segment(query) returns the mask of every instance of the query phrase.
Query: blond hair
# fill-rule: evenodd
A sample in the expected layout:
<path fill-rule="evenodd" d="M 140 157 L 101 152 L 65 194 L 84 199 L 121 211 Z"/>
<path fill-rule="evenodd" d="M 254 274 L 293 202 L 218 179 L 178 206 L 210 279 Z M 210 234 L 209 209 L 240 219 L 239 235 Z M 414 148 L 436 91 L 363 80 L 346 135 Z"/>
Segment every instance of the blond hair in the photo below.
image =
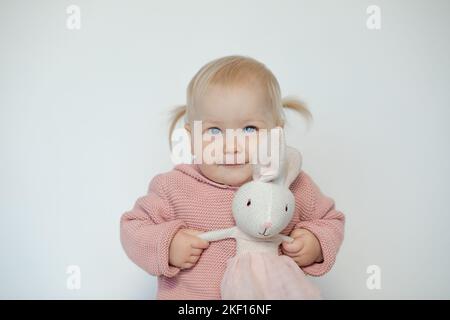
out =
<path fill-rule="evenodd" d="M 236 55 L 232 55 L 213 60 L 202 67 L 191 80 L 187 88 L 187 104 L 176 107 L 172 110 L 171 119 L 169 130 L 169 143 L 171 146 L 171 136 L 178 122 L 182 118 L 189 119 L 189 113 L 195 105 L 196 98 L 206 91 L 210 85 L 218 84 L 223 85 L 233 85 L 241 83 L 245 81 L 256 81 L 267 90 L 268 97 L 270 101 L 276 122 L 278 126 L 284 127 L 285 119 L 283 108 L 291 109 L 301 114 L 308 121 L 312 119 L 312 115 L 304 103 L 295 97 L 287 97 L 282 99 L 279 83 L 271 71 L 262 63 L 250 57 Z"/>

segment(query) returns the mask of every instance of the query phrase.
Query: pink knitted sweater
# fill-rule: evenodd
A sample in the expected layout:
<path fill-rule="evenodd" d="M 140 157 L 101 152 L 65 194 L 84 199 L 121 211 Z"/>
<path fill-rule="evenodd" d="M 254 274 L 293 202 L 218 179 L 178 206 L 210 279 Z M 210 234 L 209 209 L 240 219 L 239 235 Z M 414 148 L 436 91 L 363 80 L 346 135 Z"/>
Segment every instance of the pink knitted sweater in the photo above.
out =
<path fill-rule="evenodd" d="M 172 171 L 155 176 L 149 186 L 147 194 L 137 200 L 132 210 L 124 213 L 121 219 L 121 242 L 126 253 L 133 262 L 152 275 L 158 276 L 158 299 L 220 299 L 220 283 L 226 267 L 227 260 L 235 255 L 235 239 L 228 239 L 210 243 L 194 267 L 190 269 L 181 270 L 168 264 L 169 245 L 176 232 L 183 227 L 205 231 L 231 227 L 234 225 L 231 209 L 232 198 L 237 188 L 216 183 L 203 176 L 196 165 L 181 164 L 176 166 Z M 322 275 L 330 270 L 335 261 L 336 255 L 343 240 L 344 228 L 344 215 L 336 210 L 332 199 L 322 194 L 317 186 L 305 172 L 302 171 L 290 187 L 296 198 L 296 210 L 293 219 L 282 233 L 287 235 L 295 228 L 304 228 L 310 230 L 319 239 L 323 253 L 324 261 L 302 268 L 305 273 L 316 276 Z"/>

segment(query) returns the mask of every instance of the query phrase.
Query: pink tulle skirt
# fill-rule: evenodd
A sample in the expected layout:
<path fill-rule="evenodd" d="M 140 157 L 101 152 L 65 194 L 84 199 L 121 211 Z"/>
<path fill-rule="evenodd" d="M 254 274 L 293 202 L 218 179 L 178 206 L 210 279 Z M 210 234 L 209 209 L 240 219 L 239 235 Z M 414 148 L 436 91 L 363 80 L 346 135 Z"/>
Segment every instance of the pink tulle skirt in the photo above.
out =
<path fill-rule="evenodd" d="M 227 263 L 227 267 L 221 285 L 221 296 L 223 300 L 252 299 L 257 299 L 261 300 L 266 299 L 274 300 L 285 299 L 297 300 L 310 299 L 320 299 L 320 291 L 314 284 L 307 279 L 305 275 L 292 258 L 284 255 L 277 255 L 269 253 L 252 253 L 248 252 L 236 256 L 230 259 Z"/>

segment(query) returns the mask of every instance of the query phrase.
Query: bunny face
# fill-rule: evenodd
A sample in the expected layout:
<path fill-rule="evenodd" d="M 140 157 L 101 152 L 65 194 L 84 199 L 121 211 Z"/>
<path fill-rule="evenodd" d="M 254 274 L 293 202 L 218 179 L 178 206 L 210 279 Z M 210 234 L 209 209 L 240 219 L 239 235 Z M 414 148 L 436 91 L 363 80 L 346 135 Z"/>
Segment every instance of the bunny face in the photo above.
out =
<path fill-rule="evenodd" d="M 270 166 L 253 165 L 253 181 L 247 183 L 240 187 L 235 194 L 232 205 L 233 214 L 237 227 L 249 235 L 259 238 L 269 238 L 278 234 L 287 226 L 292 218 L 295 207 L 295 198 L 289 188 L 300 172 L 301 168 L 302 160 L 301 154 L 295 149 L 286 146 L 284 134 L 282 128 L 278 127 L 271 130 L 273 133 L 277 134 L 273 141 L 279 141 L 278 146 L 274 145 L 273 150 L 279 152 L 279 157 L 272 164 L 278 164 L 275 169 Z"/>
<path fill-rule="evenodd" d="M 237 226 L 247 234 L 257 238 L 269 238 L 280 233 L 288 224 L 292 218 L 295 206 L 295 199 L 292 193 L 285 186 L 257 181 L 252 181 L 242 186 L 236 193 L 233 200 L 232 207 L 234 218 Z"/>

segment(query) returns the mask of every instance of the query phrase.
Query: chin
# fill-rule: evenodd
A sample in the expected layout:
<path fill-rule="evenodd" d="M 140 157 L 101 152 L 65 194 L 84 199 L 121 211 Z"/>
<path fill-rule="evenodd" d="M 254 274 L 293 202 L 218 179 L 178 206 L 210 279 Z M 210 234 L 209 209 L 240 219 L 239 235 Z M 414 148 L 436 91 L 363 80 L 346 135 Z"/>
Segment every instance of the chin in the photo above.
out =
<path fill-rule="evenodd" d="M 240 186 L 245 183 L 251 180 L 252 174 L 252 169 L 250 164 L 244 164 L 242 165 L 214 165 L 204 169 L 203 172 L 208 178 L 216 182 L 232 186 Z"/>
<path fill-rule="evenodd" d="M 224 178 L 224 183 L 231 186 L 239 186 L 251 180 L 252 174 L 251 164 L 243 164 L 245 165 L 227 166 L 219 166 L 223 173 L 222 177 Z"/>

